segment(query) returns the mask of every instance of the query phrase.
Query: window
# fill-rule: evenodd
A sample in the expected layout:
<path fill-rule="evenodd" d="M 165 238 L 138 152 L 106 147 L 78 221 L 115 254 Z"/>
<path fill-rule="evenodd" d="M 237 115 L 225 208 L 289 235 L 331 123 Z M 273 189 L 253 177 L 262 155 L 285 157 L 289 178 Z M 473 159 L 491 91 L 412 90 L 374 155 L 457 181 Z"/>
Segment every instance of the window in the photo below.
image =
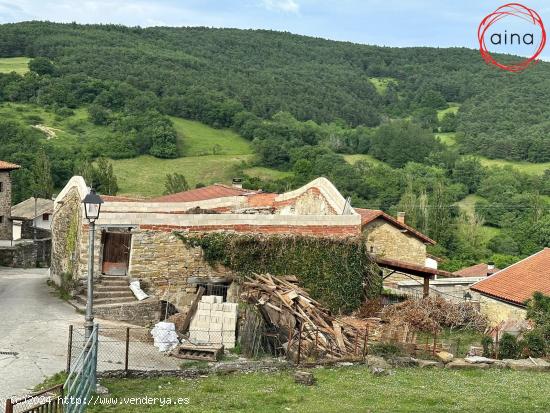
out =
<path fill-rule="evenodd" d="M 45 212 L 42 216 L 42 220 L 45 221 L 49 221 L 50 214 L 46 213 Z"/>
<path fill-rule="evenodd" d="M 3 182 L 0 182 L 0 192 L 3 192 Z"/>
<path fill-rule="evenodd" d="M 0 216 L 0 224 L 2 224 L 4 219 L 4 217 L 2 216 Z"/>

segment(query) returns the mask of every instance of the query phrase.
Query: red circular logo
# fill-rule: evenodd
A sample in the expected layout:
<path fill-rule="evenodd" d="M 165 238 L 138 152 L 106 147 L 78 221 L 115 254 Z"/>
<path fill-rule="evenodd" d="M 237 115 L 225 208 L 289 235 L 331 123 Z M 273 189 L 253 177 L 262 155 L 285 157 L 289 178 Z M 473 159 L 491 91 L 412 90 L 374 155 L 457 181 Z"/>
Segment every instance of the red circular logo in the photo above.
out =
<path fill-rule="evenodd" d="M 545 46 L 546 42 L 546 32 L 541 18 L 537 12 L 527 7 L 517 3 L 510 3 L 500 7 L 492 13 L 485 17 L 480 24 L 478 28 L 478 39 L 481 54 L 486 63 L 494 65 L 504 70 L 512 72 L 519 72 L 525 69 L 532 63 L 536 63 L 538 58 Z M 540 28 L 541 34 L 541 40 L 534 54 L 530 57 L 523 60 L 518 63 L 510 64 L 505 64 L 498 61 L 493 57 L 487 47 L 485 36 L 488 29 L 495 23 L 507 17 L 522 19 Z"/>

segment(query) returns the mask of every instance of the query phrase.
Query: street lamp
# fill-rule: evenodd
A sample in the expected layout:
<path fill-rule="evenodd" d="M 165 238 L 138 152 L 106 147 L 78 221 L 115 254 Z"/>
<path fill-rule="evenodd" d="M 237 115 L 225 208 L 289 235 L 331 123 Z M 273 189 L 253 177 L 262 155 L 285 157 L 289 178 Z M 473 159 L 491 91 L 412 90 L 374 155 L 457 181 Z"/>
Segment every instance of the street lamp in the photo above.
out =
<path fill-rule="evenodd" d="M 470 302 L 472 299 L 472 295 L 468 292 L 470 291 L 466 291 L 463 296 L 465 302 Z"/>
<path fill-rule="evenodd" d="M 103 201 L 99 195 L 97 195 L 94 189 L 91 187 L 89 192 L 85 197 L 82 202 L 84 204 L 85 216 L 89 223 L 88 260 L 87 289 L 87 299 L 85 321 L 85 336 L 86 340 L 90 337 L 93 331 L 93 283 L 94 261 L 95 222 L 98 218 Z"/>

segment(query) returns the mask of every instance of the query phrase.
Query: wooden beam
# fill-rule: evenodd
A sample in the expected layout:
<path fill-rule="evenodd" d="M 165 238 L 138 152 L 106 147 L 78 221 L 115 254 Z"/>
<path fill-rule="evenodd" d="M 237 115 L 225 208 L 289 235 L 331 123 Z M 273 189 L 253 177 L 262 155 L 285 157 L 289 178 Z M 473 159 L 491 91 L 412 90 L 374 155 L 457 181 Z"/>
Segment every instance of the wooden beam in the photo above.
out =
<path fill-rule="evenodd" d="M 200 286 L 194 299 L 187 314 L 182 326 L 181 333 L 186 333 L 189 328 L 190 324 L 192 318 L 195 313 L 199 303 L 206 289 L 202 286 Z"/>

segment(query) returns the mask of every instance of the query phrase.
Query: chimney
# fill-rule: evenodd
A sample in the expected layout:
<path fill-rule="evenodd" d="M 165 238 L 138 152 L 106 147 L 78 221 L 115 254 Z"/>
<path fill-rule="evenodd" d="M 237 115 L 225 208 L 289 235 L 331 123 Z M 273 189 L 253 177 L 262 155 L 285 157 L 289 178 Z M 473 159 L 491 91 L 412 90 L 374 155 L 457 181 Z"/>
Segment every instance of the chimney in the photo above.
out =
<path fill-rule="evenodd" d="M 243 189 L 242 188 L 242 178 L 233 178 L 232 182 L 232 186 L 235 188 Z"/>
<path fill-rule="evenodd" d="M 488 262 L 487 267 L 487 276 L 492 275 L 494 272 L 495 266 L 494 262 Z"/>
<path fill-rule="evenodd" d="M 398 212 L 397 215 L 397 221 L 403 224 L 405 224 L 405 216 L 406 216 L 405 212 Z"/>

